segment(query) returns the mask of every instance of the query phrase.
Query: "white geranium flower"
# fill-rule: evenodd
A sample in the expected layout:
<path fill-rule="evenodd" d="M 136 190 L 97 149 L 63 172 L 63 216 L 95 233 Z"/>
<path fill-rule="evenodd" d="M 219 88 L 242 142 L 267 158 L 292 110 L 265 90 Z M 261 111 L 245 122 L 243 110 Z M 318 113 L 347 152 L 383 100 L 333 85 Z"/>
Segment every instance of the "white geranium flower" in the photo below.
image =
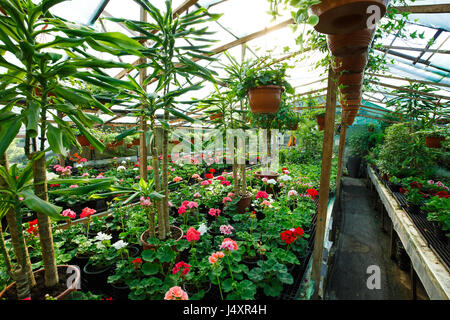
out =
<path fill-rule="evenodd" d="M 95 240 L 102 241 L 107 240 L 111 240 L 112 238 L 113 237 L 109 235 L 101 232 L 97 233 L 97 234 L 95 238 Z"/>
<path fill-rule="evenodd" d="M 207 231 L 207 227 L 205 223 L 202 223 L 197 230 L 199 233 L 200 231 L 200 235 L 204 235 Z"/>
<path fill-rule="evenodd" d="M 111 245 L 117 250 L 119 250 L 126 247 L 128 244 L 129 243 L 122 241 L 124 240 L 120 240 Z"/>
<path fill-rule="evenodd" d="M 271 184 L 275 185 L 277 183 L 276 180 L 272 179 L 270 179 L 266 182 L 269 184 Z"/>
<path fill-rule="evenodd" d="M 126 170 L 126 167 L 124 166 L 118 166 L 117 169 L 117 171 L 121 171 Z"/>
<path fill-rule="evenodd" d="M 138 171 L 140 169 L 136 167 L 134 168 L 133 169 L 133 170 Z"/>
<path fill-rule="evenodd" d="M 292 180 L 292 179 L 293 178 L 288 175 L 282 175 L 279 179 L 283 181 L 287 181 Z"/>
<path fill-rule="evenodd" d="M 127 163 L 124 159 L 121 163 L 121 164 L 125 165 Z"/>
<path fill-rule="evenodd" d="M 47 171 L 46 175 L 47 179 L 47 180 L 58 179 L 59 179 L 59 175 L 56 174 L 52 172 Z"/>

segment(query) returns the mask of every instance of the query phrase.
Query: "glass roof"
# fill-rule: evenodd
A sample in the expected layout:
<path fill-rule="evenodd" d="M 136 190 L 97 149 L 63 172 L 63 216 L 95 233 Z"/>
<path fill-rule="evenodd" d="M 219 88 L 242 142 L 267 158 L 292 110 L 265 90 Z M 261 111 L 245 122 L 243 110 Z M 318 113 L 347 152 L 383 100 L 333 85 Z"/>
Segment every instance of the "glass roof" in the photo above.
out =
<path fill-rule="evenodd" d="M 449 57 L 450 47 L 450 31 L 449 14 L 432 13 L 434 14 L 410 14 L 408 23 L 405 28 L 406 33 L 417 35 L 414 39 L 405 40 L 395 34 L 391 34 L 375 43 L 385 46 L 383 50 L 376 50 L 376 54 L 387 57 L 391 62 L 385 76 L 428 81 L 436 84 L 437 91 L 435 93 L 449 98 L 440 100 L 444 103 L 450 103 L 450 61 Z M 209 12 L 223 14 L 219 21 L 209 23 L 209 30 L 216 32 L 214 38 L 219 40 L 211 46 L 214 49 L 246 36 L 287 20 L 291 17 L 289 12 L 281 12 L 281 16 L 274 21 L 269 13 L 269 2 L 265 0 L 200 0 L 194 6 L 208 8 Z M 113 17 L 140 20 L 140 6 L 132 0 L 73 0 L 60 3 L 54 7 L 54 14 L 79 23 L 88 24 L 101 12 L 98 19 L 91 25 L 99 31 L 118 31 L 131 36 L 136 36 L 121 24 L 101 18 Z M 320 91 L 327 86 L 325 68 L 316 68 L 315 63 L 324 57 L 324 53 L 317 51 L 308 51 L 285 61 L 294 66 L 289 72 L 289 81 L 300 96 L 306 92 L 316 91 L 319 96 L 327 91 Z M 275 58 L 282 58 L 301 49 L 295 42 L 295 36 L 290 27 L 287 26 L 246 42 L 245 58 L 270 55 Z M 364 92 L 362 104 L 383 109 L 392 89 L 381 85 L 373 85 L 375 92 Z M 213 89 L 212 85 L 206 84 L 203 89 L 186 95 L 184 100 L 188 100 L 192 97 L 206 97 Z M 384 77 L 378 77 L 380 83 L 396 86 L 408 85 L 408 80 L 391 79 Z M 411 5 L 448 4 L 448 0 L 418 0 L 405 2 Z M 228 50 L 238 61 L 242 59 L 242 46 L 238 45 Z M 220 72 L 219 63 L 200 62 L 206 65 Z M 185 0 L 172 0 L 172 7 L 176 8 L 186 2 Z M 164 9 L 164 0 L 154 0 L 151 4 Z M 121 57 L 123 62 L 134 63 L 135 57 Z M 131 117 L 116 120 L 121 123 L 136 121 Z M 216 55 L 221 63 L 227 61 L 223 54 Z M 114 69 L 107 71 L 112 75 L 117 75 L 121 70 Z M 102 54 L 102 58 L 107 58 L 118 61 L 117 57 Z M 192 79 L 193 83 L 202 81 L 199 79 Z M 107 115 L 104 119 L 112 119 Z M 183 104 L 180 108 L 187 109 Z M 131 76 L 137 76 L 135 71 Z"/>

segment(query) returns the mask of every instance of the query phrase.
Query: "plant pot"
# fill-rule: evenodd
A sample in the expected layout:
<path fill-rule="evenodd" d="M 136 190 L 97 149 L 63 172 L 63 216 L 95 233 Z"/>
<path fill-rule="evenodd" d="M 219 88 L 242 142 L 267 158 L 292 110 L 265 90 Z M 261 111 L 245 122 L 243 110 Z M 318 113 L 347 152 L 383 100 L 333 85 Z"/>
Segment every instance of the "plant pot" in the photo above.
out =
<path fill-rule="evenodd" d="M 78 266 L 81 271 L 88 262 L 90 257 L 91 256 L 86 255 L 84 256 L 76 255 L 70 260 L 71 265 L 75 265 Z"/>
<path fill-rule="evenodd" d="M 222 113 L 215 113 L 217 114 L 210 115 L 210 120 L 220 119 L 224 116 L 223 115 Z"/>
<path fill-rule="evenodd" d="M 438 240 L 443 241 L 444 243 L 448 241 L 448 237 L 446 236 L 446 232 L 443 230 L 442 229 L 441 225 L 437 222 L 436 221 L 432 221 L 433 228 L 433 232 L 435 236 Z"/>
<path fill-rule="evenodd" d="M 133 145 L 138 146 L 140 145 L 140 139 L 134 139 L 132 142 Z"/>
<path fill-rule="evenodd" d="M 333 55 L 334 56 L 339 57 L 351 55 L 362 54 L 367 52 L 372 40 L 374 34 L 372 30 L 366 29 L 362 29 L 350 33 L 344 34 L 337 34 L 333 35 L 329 34 L 327 37 L 327 41 L 328 47 Z"/>
<path fill-rule="evenodd" d="M 336 73 L 346 72 L 353 73 L 359 73 L 363 72 L 367 63 L 368 58 L 366 52 L 362 53 L 356 54 L 340 57 L 334 57 L 334 66 L 333 68 Z"/>
<path fill-rule="evenodd" d="M 350 177 L 357 178 L 359 178 L 360 174 L 360 169 L 362 158 L 360 157 L 352 157 L 352 156 L 348 158 L 347 165 L 347 169 Z"/>
<path fill-rule="evenodd" d="M 309 11 L 319 17 L 319 23 L 314 27 L 318 32 L 328 34 L 339 34 L 348 33 L 360 29 L 367 28 L 367 23 L 370 19 L 372 14 L 368 9 L 369 6 L 374 5 L 378 7 L 380 11 L 380 18 L 383 17 L 386 11 L 386 0 L 323 0 L 319 3 L 310 7 Z"/>
<path fill-rule="evenodd" d="M 269 179 L 267 180 L 274 179 L 276 182 L 279 175 L 279 173 L 273 172 L 261 173 L 263 172 L 258 171 L 255 173 L 255 177 L 259 179 L 265 178 Z"/>
<path fill-rule="evenodd" d="M 280 86 L 271 85 L 267 85 L 254 88 L 248 90 L 248 97 L 251 110 L 254 113 L 261 113 L 272 114 L 277 113 L 280 107 L 281 102 L 281 98 L 284 88 Z"/>
<path fill-rule="evenodd" d="M 133 144 L 131 143 L 127 143 L 126 146 L 128 149 L 133 147 Z"/>
<path fill-rule="evenodd" d="M 338 81 L 338 86 L 344 85 L 345 86 L 361 86 L 362 84 L 363 78 L 363 74 L 362 72 L 360 73 L 345 73 L 339 76 Z"/>
<path fill-rule="evenodd" d="M 61 288 L 58 293 L 53 293 L 50 295 L 58 300 L 63 300 L 72 292 L 77 290 L 77 286 L 80 282 L 81 276 L 79 268 L 77 266 L 69 265 L 59 265 L 57 266 L 60 283 L 57 289 Z M 33 272 L 36 280 L 41 286 L 37 285 L 36 289 L 44 288 L 44 269 L 40 269 L 40 270 Z M 16 282 L 13 282 L 5 288 L 0 292 L 0 301 L 9 291 L 10 293 L 12 289 L 15 293 L 15 288 Z M 67 286 L 67 282 L 69 279 L 73 280 L 70 286 Z M 61 282 L 64 277 L 68 279 L 61 284 Z M 75 278 L 72 278 L 73 272 L 75 272 Z M 68 273 L 68 267 L 72 272 Z M 31 294 L 33 299 L 33 288 Z M 41 278 L 42 282 L 38 280 Z"/>
<path fill-rule="evenodd" d="M 100 291 L 104 288 L 107 283 L 107 279 L 111 273 L 113 267 L 109 266 L 98 269 L 94 268 L 91 263 L 88 262 L 83 268 L 83 280 L 85 280 L 90 291 L 98 290 Z"/>
<path fill-rule="evenodd" d="M 407 204 L 408 206 L 408 211 L 412 214 L 416 215 L 420 214 L 420 205 L 418 205 L 409 203 Z"/>
<path fill-rule="evenodd" d="M 157 247 L 146 242 L 149 236 L 149 230 L 147 230 L 141 234 L 140 239 L 141 242 L 144 250 L 157 250 Z M 179 241 L 183 236 L 183 232 L 181 228 L 174 226 L 170 226 L 171 234 L 171 238 L 175 240 L 175 241 Z M 155 231 L 156 236 L 158 233 L 158 229 L 156 226 Z M 175 250 L 176 246 L 171 247 Z"/>
<path fill-rule="evenodd" d="M 129 286 L 123 283 L 112 283 L 111 286 L 111 294 L 115 301 L 116 300 L 128 300 L 128 296 L 130 292 L 130 290 Z"/>
<path fill-rule="evenodd" d="M 446 139 L 443 137 L 435 136 L 431 136 L 429 137 L 425 137 L 425 143 L 428 148 L 441 148 L 441 143 Z"/>
<path fill-rule="evenodd" d="M 325 127 L 325 114 L 321 115 L 317 115 L 316 117 L 319 131 L 323 131 Z"/>
<path fill-rule="evenodd" d="M 241 198 L 237 204 L 237 209 L 238 213 L 242 214 L 245 213 L 247 208 L 250 208 L 252 200 L 253 194 L 251 193 L 247 193 L 246 195 L 241 197 Z"/>
<path fill-rule="evenodd" d="M 78 142 L 81 146 L 90 146 L 90 143 L 86 137 L 82 135 L 79 135 L 76 137 Z"/>
<path fill-rule="evenodd" d="M 122 139 L 121 141 L 110 143 L 112 144 L 107 144 L 107 146 L 109 149 L 113 149 L 119 146 L 122 146 L 124 142 Z"/>

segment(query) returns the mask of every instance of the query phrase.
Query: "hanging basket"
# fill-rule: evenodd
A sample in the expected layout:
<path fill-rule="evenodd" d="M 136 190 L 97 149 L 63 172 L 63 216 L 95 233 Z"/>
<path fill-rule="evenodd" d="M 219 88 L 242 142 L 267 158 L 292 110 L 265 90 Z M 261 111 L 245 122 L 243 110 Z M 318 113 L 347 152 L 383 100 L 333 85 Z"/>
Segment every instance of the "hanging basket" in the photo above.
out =
<path fill-rule="evenodd" d="M 79 135 L 76 137 L 78 142 L 81 146 L 90 146 L 90 143 L 87 138 L 83 135 Z"/>
<path fill-rule="evenodd" d="M 140 139 L 134 139 L 132 142 L 133 145 L 138 146 L 140 145 Z"/>
<path fill-rule="evenodd" d="M 124 142 L 123 140 L 122 140 L 118 142 L 114 142 L 110 144 L 108 142 L 107 146 L 109 149 L 113 149 L 117 147 L 122 146 Z"/>
<path fill-rule="evenodd" d="M 441 148 L 441 144 L 445 139 L 444 137 L 436 136 L 428 136 L 430 137 L 425 137 L 425 143 L 428 148 Z"/>
<path fill-rule="evenodd" d="M 222 113 L 215 113 L 217 114 L 210 115 L 210 119 L 211 121 L 216 119 L 220 119 L 224 116 L 223 115 Z"/>
<path fill-rule="evenodd" d="M 357 86 L 361 87 L 363 80 L 363 73 L 345 73 L 341 75 L 340 75 L 338 79 L 338 86 L 344 85 L 345 86 Z"/>
<path fill-rule="evenodd" d="M 321 3 L 311 6 L 309 11 L 319 17 L 319 23 L 314 27 L 318 32 L 328 34 L 342 34 L 352 32 L 360 29 L 367 28 L 367 24 L 370 19 L 373 12 L 368 10 L 369 6 L 376 5 L 380 10 L 380 18 L 383 17 L 386 11 L 386 4 L 389 0 L 322 0 Z"/>
<path fill-rule="evenodd" d="M 323 115 L 317 115 L 316 117 L 319 131 L 323 131 L 325 127 L 325 114 L 321 114 Z"/>
<path fill-rule="evenodd" d="M 372 40 L 373 36 L 373 31 L 366 29 L 362 29 L 348 34 L 328 35 L 327 40 L 328 47 L 333 55 L 333 56 L 337 57 L 341 57 L 351 55 L 351 56 L 356 55 L 363 54 L 367 52 Z"/>
<path fill-rule="evenodd" d="M 280 107 L 281 102 L 281 98 L 284 88 L 280 86 L 271 85 L 267 85 L 254 88 L 248 90 L 248 97 L 250 106 L 252 113 L 259 113 L 272 114 L 277 113 Z"/>
<path fill-rule="evenodd" d="M 340 57 L 334 57 L 334 64 L 333 68 L 336 73 L 346 72 L 351 73 L 360 73 L 364 71 L 366 65 L 368 60 L 367 54 L 365 51 L 364 53 L 356 54 Z"/>

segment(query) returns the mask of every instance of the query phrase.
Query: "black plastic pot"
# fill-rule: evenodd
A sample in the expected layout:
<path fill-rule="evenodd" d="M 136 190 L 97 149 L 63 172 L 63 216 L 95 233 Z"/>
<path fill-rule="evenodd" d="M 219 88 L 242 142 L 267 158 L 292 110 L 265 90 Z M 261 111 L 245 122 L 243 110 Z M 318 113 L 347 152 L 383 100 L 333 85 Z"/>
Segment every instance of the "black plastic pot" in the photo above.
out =
<path fill-rule="evenodd" d="M 421 206 L 417 205 L 414 204 L 408 203 L 408 209 L 410 213 L 416 215 L 420 214 L 420 207 Z"/>
<path fill-rule="evenodd" d="M 448 240 L 448 236 L 447 238 L 446 233 L 441 227 L 440 224 L 434 221 L 433 222 L 433 231 L 437 239 L 444 242 L 445 244 Z"/>
<path fill-rule="evenodd" d="M 111 286 L 111 296 L 112 296 L 114 300 L 128 300 L 128 296 L 130 292 L 130 289 L 128 285 L 121 283 L 116 284 L 112 283 Z"/>
<path fill-rule="evenodd" d="M 352 156 L 348 158 L 347 163 L 347 169 L 350 177 L 355 178 L 359 178 L 360 176 L 360 169 L 362 158 L 360 157 L 352 157 Z"/>
<path fill-rule="evenodd" d="M 107 284 L 107 279 L 108 277 L 111 273 L 112 268 L 111 267 L 107 267 L 102 269 L 96 269 L 89 263 L 87 263 L 83 268 L 83 274 L 82 276 L 86 282 L 88 287 L 91 291 L 97 290 L 101 291 L 105 289 L 105 287 Z"/>

